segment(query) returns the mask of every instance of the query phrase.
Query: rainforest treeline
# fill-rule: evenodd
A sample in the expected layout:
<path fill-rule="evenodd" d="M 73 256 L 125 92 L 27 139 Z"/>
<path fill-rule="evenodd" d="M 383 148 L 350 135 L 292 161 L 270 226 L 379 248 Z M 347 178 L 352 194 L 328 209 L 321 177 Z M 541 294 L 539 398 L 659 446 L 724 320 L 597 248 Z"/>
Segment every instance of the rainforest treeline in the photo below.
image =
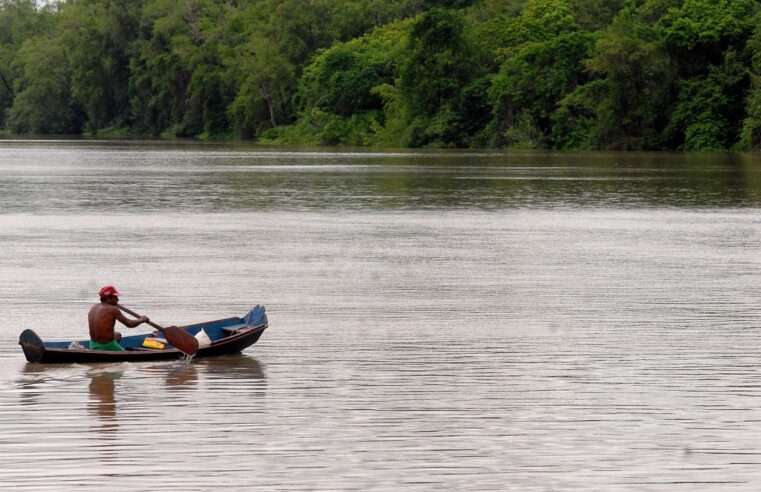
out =
<path fill-rule="evenodd" d="M 659 150 L 747 150 L 761 148 L 761 0 L 80 0 L 40 3 L 30 0 L 0 0 L 0 128 L 7 134 L 80 134 L 117 137 L 188 137 L 212 139 L 242 139 L 289 144 L 364 146 Z"/>

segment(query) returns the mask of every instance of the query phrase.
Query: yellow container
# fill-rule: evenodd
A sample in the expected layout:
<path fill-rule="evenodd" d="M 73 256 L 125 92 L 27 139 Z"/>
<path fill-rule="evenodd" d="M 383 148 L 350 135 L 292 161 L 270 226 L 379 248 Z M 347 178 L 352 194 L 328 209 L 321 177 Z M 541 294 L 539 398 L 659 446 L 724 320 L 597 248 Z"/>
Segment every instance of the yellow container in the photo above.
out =
<path fill-rule="evenodd" d="M 167 346 L 165 344 L 156 340 L 150 338 L 146 338 L 143 342 L 143 346 L 148 348 L 159 349 L 163 349 Z"/>

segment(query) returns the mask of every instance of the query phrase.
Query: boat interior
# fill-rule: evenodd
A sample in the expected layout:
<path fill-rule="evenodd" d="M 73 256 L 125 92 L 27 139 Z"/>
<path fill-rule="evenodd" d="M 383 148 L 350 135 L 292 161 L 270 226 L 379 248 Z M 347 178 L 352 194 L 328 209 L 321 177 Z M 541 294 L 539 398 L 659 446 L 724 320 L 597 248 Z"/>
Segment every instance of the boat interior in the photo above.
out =
<path fill-rule="evenodd" d="M 203 335 L 199 336 L 202 329 L 211 344 L 235 335 L 256 329 L 267 322 L 263 306 L 256 306 L 243 318 L 234 317 L 179 327 L 198 338 L 203 338 Z M 158 330 L 154 332 L 128 336 L 123 336 L 118 343 L 126 350 L 163 350 L 171 348 Z M 89 349 L 89 339 L 74 341 L 59 341 L 43 342 L 45 349 Z M 154 343 L 147 343 L 146 339 L 158 342 L 158 345 Z"/>

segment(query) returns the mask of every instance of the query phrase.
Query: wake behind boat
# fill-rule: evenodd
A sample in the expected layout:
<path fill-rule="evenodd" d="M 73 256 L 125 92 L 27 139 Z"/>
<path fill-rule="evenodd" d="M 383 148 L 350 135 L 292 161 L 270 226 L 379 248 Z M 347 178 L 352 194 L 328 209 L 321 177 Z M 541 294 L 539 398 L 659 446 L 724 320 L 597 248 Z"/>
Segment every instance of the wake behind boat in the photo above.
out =
<path fill-rule="evenodd" d="M 183 352 L 167 344 L 165 340 L 158 339 L 155 335 L 146 334 L 122 337 L 119 343 L 126 351 L 89 350 L 89 340 L 44 342 L 32 329 L 26 329 L 21 333 L 19 341 L 28 362 L 51 363 L 114 362 L 129 361 L 144 361 L 180 358 L 184 356 Z M 237 353 L 256 343 L 268 325 L 268 321 L 264 306 L 257 305 L 242 318 L 234 317 L 178 327 L 201 340 L 209 339 L 206 343 L 201 343 L 194 357 L 209 357 Z"/>

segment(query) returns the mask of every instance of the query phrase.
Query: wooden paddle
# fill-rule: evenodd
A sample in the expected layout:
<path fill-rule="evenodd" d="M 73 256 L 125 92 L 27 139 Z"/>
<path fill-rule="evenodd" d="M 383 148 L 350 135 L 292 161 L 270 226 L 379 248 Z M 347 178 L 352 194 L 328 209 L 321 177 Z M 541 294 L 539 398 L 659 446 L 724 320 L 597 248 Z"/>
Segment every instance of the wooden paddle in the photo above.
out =
<path fill-rule="evenodd" d="M 191 334 L 177 327 L 173 326 L 164 328 L 151 321 L 147 321 L 148 324 L 163 333 L 166 338 L 167 342 L 179 350 L 188 355 L 192 356 L 196 354 L 198 350 L 198 340 Z M 136 318 L 141 316 L 121 305 L 117 304 L 117 307 L 126 313 Z"/>

